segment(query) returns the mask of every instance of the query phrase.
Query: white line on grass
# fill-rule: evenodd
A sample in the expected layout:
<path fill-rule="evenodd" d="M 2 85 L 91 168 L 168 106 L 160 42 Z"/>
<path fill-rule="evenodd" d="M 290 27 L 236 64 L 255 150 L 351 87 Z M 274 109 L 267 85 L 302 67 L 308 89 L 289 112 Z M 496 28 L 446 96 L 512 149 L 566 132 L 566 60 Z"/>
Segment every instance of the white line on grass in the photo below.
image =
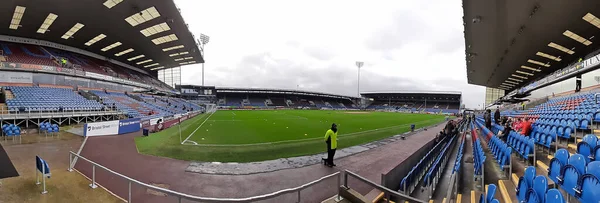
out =
<path fill-rule="evenodd" d="M 208 120 L 216 111 L 212 112 L 197 128 L 181 143 L 181 144 L 185 143 L 203 124 L 207 121 L 208 121 Z"/>
<path fill-rule="evenodd" d="M 251 146 L 268 145 L 275 144 L 288 143 L 301 142 L 313 140 L 323 139 L 324 138 L 317 137 L 315 138 L 300 139 L 292 140 L 288 140 L 272 142 L 257 143 L 245 144 L 192 144 L 197 146 L 218 147 L 234 147 Z M 432 120 L 428 120 L 420 121 L 415 123 L 392 126 L 381 128 L 363 131 L 356 132 L 345 134 L 340 135 L 340 137 L 343 137 L 353 135 L 360 134 L 377 131 L 390 129 L 410 126 L 412 124 L 417 124 L 424 123 L 435 119 L 430 119 Z"/>
<path fill-rule="evenodd" d="M 306 120 L 308 119 L 300 118 L 273 118 L 269 119 L 252 119 L 236 120 L 237 119 L 229 120 L 220 119 L 216 120 L 216 119 L 210 121 L 213 122 L 222 122 L 239 121 L 252 121 L 269 120 Z"/>
<path fill-rule="evenodd" d="M 233 112 L 230 112 L 235 116 L 237 115 Z"/>

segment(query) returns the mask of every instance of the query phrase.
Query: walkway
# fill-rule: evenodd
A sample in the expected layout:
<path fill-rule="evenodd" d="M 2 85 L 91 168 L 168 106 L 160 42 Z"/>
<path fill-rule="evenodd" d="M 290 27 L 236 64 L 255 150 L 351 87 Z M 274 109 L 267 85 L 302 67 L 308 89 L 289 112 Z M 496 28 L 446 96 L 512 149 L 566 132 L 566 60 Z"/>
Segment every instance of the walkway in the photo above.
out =
<path fill-rule="evenodd" d="M 302 167 L 248 175 L 220 175 L 185 172 L 191 162 L 139 154 L 135 146 L 134 139 L 139 133 L 115 136 L 89 137 L 81 155 L 122 174 L 144 182 L 167 188 L 176 191 L 199 196 L 239 198 L 260 195 L 284 189 L 301 185 L 337 171 L 347 169 L 378 183 L 381 181 L 381 174 L 389 171 L 435 137 L 435 133 L 440 131 L 446 123 L 442 123 L 425 131 L 420 132 L 401 140 L 351 156 L 344 157 L 336 160 L 337 168 L 331 168 L 318 164 Z M 337 180 L 333 179 L 306 189 L 302 191 L 302 202 L 319 202 L 337 193 Z M 106 187 L 117 195 L 126 199 L 128 195 L 128 183 L 102 170 L 96 170 L 96 179 L 100 185 Z M 132 202 L 175 202 L 175 198 L 149 191 L 132 184 Z M 90 177 L 92 170 L 91 165 L 80 159 L 75 168 Z M 373 189 L 350 179 L 349 183 L 351 187 L 364 194 Z M 266 202 L 284 202 L 295 201 L 296 194 L 289 194 Z"/>

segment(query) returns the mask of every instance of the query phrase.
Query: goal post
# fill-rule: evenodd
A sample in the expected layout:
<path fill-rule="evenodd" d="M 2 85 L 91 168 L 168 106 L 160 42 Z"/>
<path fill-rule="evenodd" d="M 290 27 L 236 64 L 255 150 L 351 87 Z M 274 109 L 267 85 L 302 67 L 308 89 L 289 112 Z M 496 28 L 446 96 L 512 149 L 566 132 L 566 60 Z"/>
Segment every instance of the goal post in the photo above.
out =
<path fill-rule="evenodd" d="M 204 104 L 204 113 L 212 113 L 216 112 L 217 108 L 216 104 Z"/>
<path fill-rule="evenodd" d="M 187 144 L 190 145 L 198 145 L 198 143 L 192 140 L 189 140 L 195 132 L 203 126 L 206 121 L 217 111 L 217 107 L 216 104 L 204 104 L 200 107 L 202 107 L 201 111 L 204 119 L 201 124 L 197 126 L 193 132 L 188 135 L 187 136 L 182 142 L 181 140 L 181 136 L 182 138 L 181 132 L 181 128 L 180 131 L 180 143 L 183 145 Z"/>

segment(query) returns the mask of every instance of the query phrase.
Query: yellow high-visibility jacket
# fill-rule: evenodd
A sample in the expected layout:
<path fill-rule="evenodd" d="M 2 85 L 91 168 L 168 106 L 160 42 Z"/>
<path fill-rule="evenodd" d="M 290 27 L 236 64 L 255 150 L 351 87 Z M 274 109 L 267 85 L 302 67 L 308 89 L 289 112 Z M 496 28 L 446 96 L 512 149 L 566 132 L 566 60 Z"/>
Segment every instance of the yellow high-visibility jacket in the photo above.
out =
<path fill-rule="evenodd" d="M 326 142 L 329 137 L 331 140 L 331 149 L 336 149 L 337 147 L 337 132 L 332 131 L 334 130 L 328 129 L 326 133 L 324 139 Z"/>

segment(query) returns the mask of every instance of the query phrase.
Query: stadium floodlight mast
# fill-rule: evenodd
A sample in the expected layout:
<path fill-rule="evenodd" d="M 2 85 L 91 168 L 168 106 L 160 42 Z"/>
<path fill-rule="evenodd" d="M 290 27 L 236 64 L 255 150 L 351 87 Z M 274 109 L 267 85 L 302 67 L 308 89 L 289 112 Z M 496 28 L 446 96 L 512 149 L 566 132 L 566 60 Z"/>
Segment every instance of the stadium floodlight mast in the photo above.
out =
<path fill-rule="evenodd" d="M 356 65 L 358 69 L 358 77 L 357 92 L 358 97 L 360 98 L 360 70 L 361 68 L 364 64 L 364 62 L 357 61 L 356 64 Z"/>
<path fill-rule="evenodd" d="M 210 37 L 204 34 L 202 34 L 200 35 L 200 39 L 202 50 L 202 56 L 205 61 L 205 50 L 204 46 L 209 42 Z M 205 62 L 203 60 L 202 67 L 202 86 L 204 86 L 204 80 L 205 76 L 204 71 L 204 64 Z"/>

